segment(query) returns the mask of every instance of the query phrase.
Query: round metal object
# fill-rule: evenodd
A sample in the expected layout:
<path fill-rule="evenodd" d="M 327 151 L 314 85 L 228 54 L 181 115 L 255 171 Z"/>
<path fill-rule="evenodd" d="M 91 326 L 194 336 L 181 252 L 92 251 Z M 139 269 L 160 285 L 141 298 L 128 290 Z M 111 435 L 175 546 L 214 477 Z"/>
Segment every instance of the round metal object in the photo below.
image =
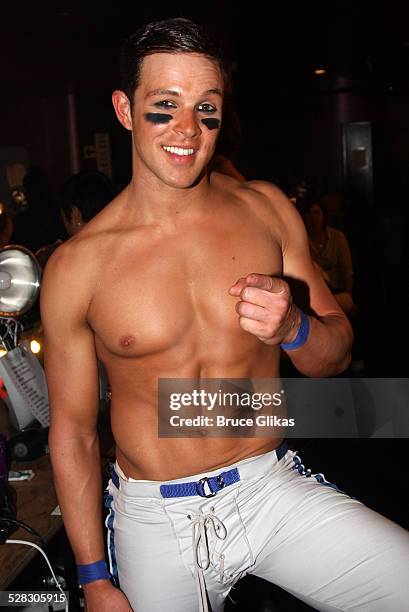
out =
<path fill-rule="evenodd" d="M 0 250 L 0 316 L 7 317 L 16 317 L 22 314 L 31 308 L 38 296 L 40 287 L 41 275 L 41 270 L 33 253 L 24 247 L 17 245 L 8 245 Z"/>

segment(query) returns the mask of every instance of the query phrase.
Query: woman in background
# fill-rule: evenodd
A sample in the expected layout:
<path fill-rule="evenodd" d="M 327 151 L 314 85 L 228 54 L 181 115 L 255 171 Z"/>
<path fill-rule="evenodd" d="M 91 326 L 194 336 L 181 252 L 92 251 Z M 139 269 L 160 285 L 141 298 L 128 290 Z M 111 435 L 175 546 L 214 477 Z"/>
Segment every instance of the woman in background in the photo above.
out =
<path fill-rule="evenodd" d="M 346 238 L 343 232 L 327 225 L 327 212 L 320 199 L 314 199 L 306 203 L 303 213 L 304 220 L 307 230 L 312 260 L 316 264 L 339 304 L 347 316 L 355 315 L 356 309 L 352 296 L 354 275 L 350 249 Z"/>

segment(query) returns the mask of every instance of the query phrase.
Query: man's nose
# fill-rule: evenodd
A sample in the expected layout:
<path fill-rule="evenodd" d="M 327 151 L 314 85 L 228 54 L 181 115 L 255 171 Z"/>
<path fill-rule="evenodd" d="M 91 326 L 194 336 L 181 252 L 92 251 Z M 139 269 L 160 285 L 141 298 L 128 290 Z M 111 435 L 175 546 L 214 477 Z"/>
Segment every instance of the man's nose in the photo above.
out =
<path fill-rule="evenodd" d="M 183 134 L 185 138 L 193 138 L 201 132 L 199 123 L 195 111 L 192 109 L 183 109 L 178 113 L 176 121 L 174 125 L 174 130 L 178 133 Z"/>

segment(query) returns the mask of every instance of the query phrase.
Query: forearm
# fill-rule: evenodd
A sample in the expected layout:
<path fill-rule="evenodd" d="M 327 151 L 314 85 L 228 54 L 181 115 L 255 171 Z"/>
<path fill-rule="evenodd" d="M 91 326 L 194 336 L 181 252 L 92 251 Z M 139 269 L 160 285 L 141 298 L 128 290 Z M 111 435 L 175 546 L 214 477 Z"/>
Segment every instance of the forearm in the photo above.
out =
<path fill-rule="evenodd" d="M 99 442 L 97 433 L 82 435 L 77 431 L 67 431 L 67 428 L 52 426 L 50 430 L 49 443 L 56 490 L 67 535 L 74 553 L 77 564 L 89 564 L 104 558 L 104 550 L 101 513 L 101 500 L 102 494 L 100 460 Z"/>
<path fill-rule="evenodd" d="M 293 364 L 302 374 L 312 377 L 322 377 L 333 376 L 345 370 L 350 362 L 350 354 L 353 336 L 351 327 L 346 317 L 340 314 L 333 314 L 318 318 L 309 315 L 310 330 L 307 341 L 299 348 L 286 351 Z M 286 341 L 292 341 L 296 335 L 300 322 L 300 315 L 296 316 L 293 330 Z"/>

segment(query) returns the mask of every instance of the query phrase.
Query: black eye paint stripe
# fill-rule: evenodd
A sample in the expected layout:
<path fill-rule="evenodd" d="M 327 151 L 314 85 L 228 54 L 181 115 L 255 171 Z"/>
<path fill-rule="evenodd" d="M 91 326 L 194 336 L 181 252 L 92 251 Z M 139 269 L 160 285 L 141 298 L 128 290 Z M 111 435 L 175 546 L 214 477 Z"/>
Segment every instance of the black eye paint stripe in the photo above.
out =
<path fill-rule="evenodd" d="M 169 114 L 161 113 L 148 113 L 146 114 L 145 115 L 145 119 L 150 122 L 156 124 L 165 124 L 170 122 L 173 118 L 173 116 Z"/>
<path fill-rule="evenodd" d="M 220 125 L 220 120 L 215 118 L 206 118 L 201 120 L 204 125 L 210 130 L 219 129 Z"/>

